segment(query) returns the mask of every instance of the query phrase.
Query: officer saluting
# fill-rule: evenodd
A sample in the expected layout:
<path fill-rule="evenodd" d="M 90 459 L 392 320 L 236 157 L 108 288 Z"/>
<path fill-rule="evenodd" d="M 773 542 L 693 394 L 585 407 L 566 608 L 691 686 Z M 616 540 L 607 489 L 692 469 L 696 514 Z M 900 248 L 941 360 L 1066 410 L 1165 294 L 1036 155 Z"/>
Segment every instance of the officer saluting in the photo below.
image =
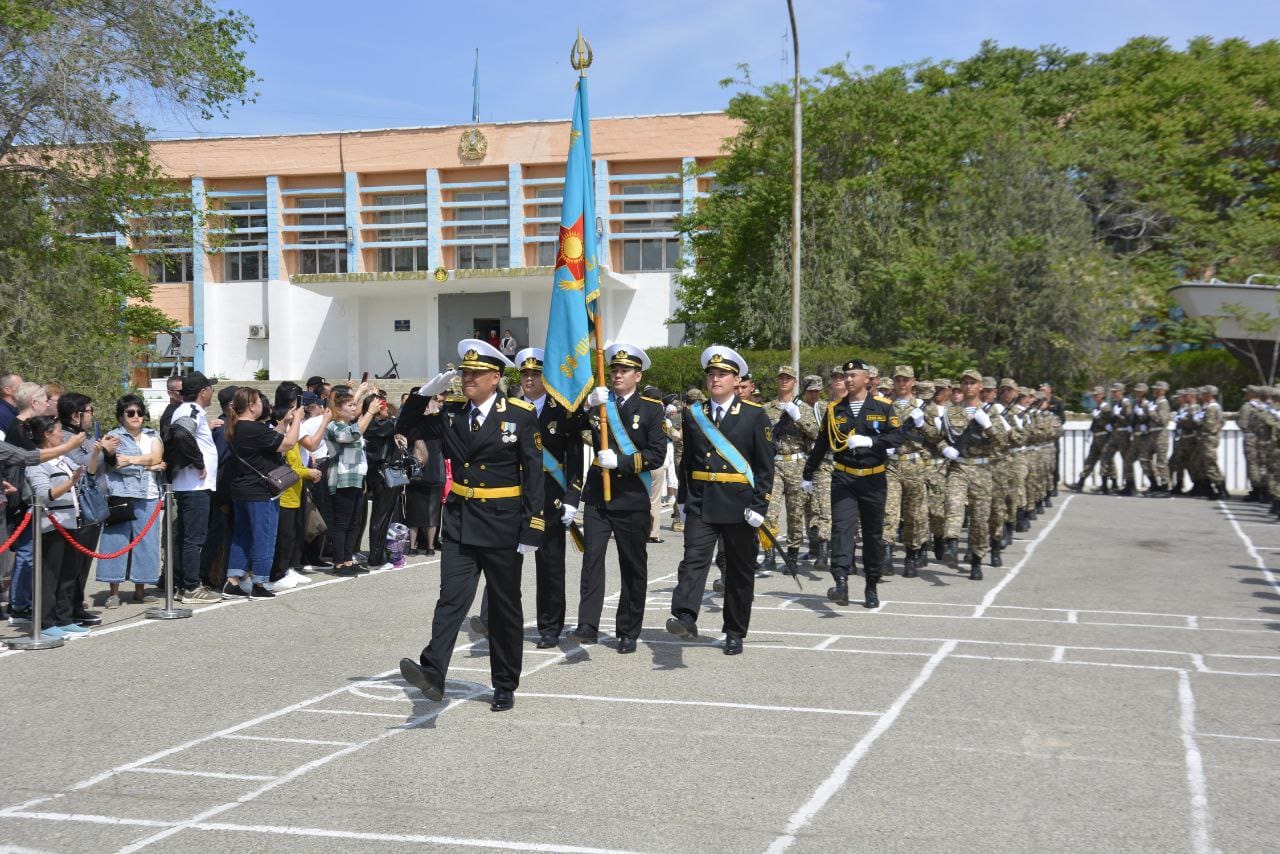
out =
<path fill-rule="evenodd" d="M 647 544 L 650 528 L 649 472 L 664 465 L 667 439 L 663 428 L 664 406 L 660 400 L 642 397 L 637 389 L 650 362 L 648 355 L 636 346 L 619 342 L 608 346 L 605 354 L 610 366 L 611 388 L 596 388 L 588 395 L 585 407 L 579 411 L 578 429 L 591 429 L 594 458 L 583 489 L 586 550 L 582 568 L 578 625 L 568 634 L 580 642 L 596 642 L 604 598 L 606 550 L 611 533 L 617 545 L 622 585 L 615 623 L 619 653 L 633 653 L 642 627 L 647 590 Z M 606 502 L 603 485 L 605 470 L 609 473 L 611 495 Z M 602 422 L 597 409 L 603 404 L 607 411 L 607 425 Z M 607 430 L 607 451 L 601 436 Z"/>
<path fill-rule="evenodd" d="M 565 543 L 567 527 L 573 523 L 580 498 L 582 461 L 580 433 L 570 426 L 570 412 L 548 394 L 543 383 L 544 350 L 540 348 L 525 348 L 516 354 L 516 365 L 520 372 L 522 396 L 535 410 L 542 442 L 541 455 L 545 478 L 545 519 L 551 520 L 535 557 L 538 640 L 537 647 L 543 650 L 557 646 L 565 618 Z"/>
<path fill-rule="evenodd" d="M 444 508 L 439 598 L 434 611 L 431 640 L 416 662 L 406 657 L 400 661 L 401 675 L 431 700 L 440 701 L 457 636 L 483 571 L 491 603 L 489 629 L 491 677 L 494 689 L 492 711 L 510 710 L 521 672 L 523 633 L 520 575 L 524 555 L 536 550 L 544 538 L 544 478 L 538 422 L 532 404 L 503 395 L 499 388 L 502 369 L 512 363 L 488 342 L 465 338 L 458 346 L 464 402 L 448 403 L 436 414 L 423 413 L 431 398 L 447 389 L 456 371 L 446 371 L 425 384 L 406 402 L 399 417 L 398 432 L 409 432 L 418 425 L 428 438 L 438 438 L 455 478 Z"/>
<path fill-rule="evenodd" d="M 768 415 L 760 405 L 737 397 L 735 390 L 738 377 L 747 373 L 747 365 L 740 355 L 727 347 L 712 346 L 703 351 L 701 358 L 710 402 L 688 406 L 683 415 L 684 448 L 681 493 L 677 500 L 685 510 L 684 556 L 678 570 L 678 583 L 672 601 L 672 616 L 667 622 L 667 631 L 687 639 L 697 636 L 696 621 L 704 593 L 707 575 L 717 542 L 722 536 L 728 561 L 724 578 L 724 654 L 740 654 L 750 618 L 758 543 L 757 532 L 769 507 L 775 467 L 773 438 Z"/>
<path fill-rule="evenodd" d="M 828 591 L 828 599 L 842 605 L 848 605 L 847 577 L 852 567 L 855 523 L 861 523 L 865 577 L 865 608 L 877 608 L 879 603 L 876 587 L 881 575 L 883 552 L 883 529 L 887 488 L 885 463 L 888 449 L 896 448 L 905 438 L 899 419 L 889 398 L 870 393 L 868 365 L 857 359 L 844 363 L 847 396 L 828 405 L 823 424 L 804 468 L 804 488 L 807 493 L 814 489 L 812 479 L 829 450 L 834 456 L 831 492 L 833 529 L 831 562 L 835 586 Z"/>

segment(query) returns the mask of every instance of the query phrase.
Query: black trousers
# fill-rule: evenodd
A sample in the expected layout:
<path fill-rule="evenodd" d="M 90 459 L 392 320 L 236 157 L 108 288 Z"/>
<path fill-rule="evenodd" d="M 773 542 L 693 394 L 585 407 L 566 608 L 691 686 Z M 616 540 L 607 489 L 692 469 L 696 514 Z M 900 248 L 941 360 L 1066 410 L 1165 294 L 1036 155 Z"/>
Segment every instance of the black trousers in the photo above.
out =
<path fill-rule="evenodd" d="M 77 586 L 78 562 L 72 557 L 74 550 L 56 529 L 40 534 L 42 551 L 40 571 L 41 595 L 41 628 L 64 626 L 73 622 L 73 612 L 80 609 L 80 602 L 73 602 Z M 37 520 L 33 520 L 32 525 L 40 524 Z M 73 536 L 77 531 L 69 531 Z"/>
<path fill-rule="evenodd" d="M 521 571 L 523 559 L 512 544 L 493 548 L 463 545 L 446 540 L 443 544 L 440 572 L 440 591 L 433 618 L 431 640 L 420 656 L 422 666 L 437 675 L 442 682 L 446 678 L 460 628 L 475 595 L 480 575 L 484 574 L 491 612 L 488 627 L 491 677 L 493 688 L 514 690 L 518 687 L 522 664 L 523 642 L 523 614 L 521 598 Z"/>
<path fill-rule="evenodd" d="M 270 580 L 274 582 L 283 578 L 289 569 L 301 565 L 301 552 L 305 537 L 306 499 L 304 494 L 302 506 L 295 508 L 281 507 L 279 512 L 274 559 Z"/>
<path fill-rule="evenodd" d="M 86 614 L 85 597 L 87 581 L 93 558 L 69 546 L 69 557 L 75 564 L 75 586 L 72 592 L 72 608 L 73 618 Z M 91 551 L 96 551 L 102 528 L 101 524 L 79 528 L 72 532 L 77 542 Z"/>
<path fill-rule="evenodd" d="M 359 525 L 360 510 L 363 503 L 363 489 L 359 487 L 339 488 L 331 494 L 331 504 L 333 511 L 333 522 L 328 531 L 331 547 L 331 552 L 334 562 L 340 564 L 351 560 L 361 532 Z"/>
<path fill-rule="evenodd" d="M 638 638 L 642 627 L 647 588 L 647 543 L 651 522 L 649 508 L 633 511 L 613 511 L 601 504 L 588 504 L 585 509 L 584 536 L 586 544 L 581 576 L 578 625 L 598 630 L 603 607 L 605 584 L 605 561 L 610 535 L 615 539 L 619 558 L 622 588 L 616 615 L 616 633 L 619 638 Z"/>
<path fill-rule="evenodd" d="M 685 522 L 684 555 L 678 570 L 678 583 L 672 599 L 672 614 L 678 617 L 687 615 L 697 619 L 705 592 L 706 580 L 718 542 L 726 559 L 724 583 L 723 631 L 726 635 L 741 639 L 746 636 L 749 626 L 755 579 L 755 563 L 759 545 L 757 530 L 745 522 L 718 524 L 705 522 L 700 514 L 688 511 Z"/>
<path fill-rule="evenodd" d="M 832 476 L 831 504 L 832 512 L 832 574 L 838 582 L 852 572 L 855 534 L 860 523 L 862 535 L 863 562 L 867 585 L 874 585 L 880 580 L 883 543 L 882 534 L 887 494 L 887 479 L 885 473 L 862 476 L 855 476 L 837 471 Z"/>
<path fill-rule="evenodd" d="M 565 583 L 565 563 L 567 530 L 565 526 L 548 515 L 548 523 L 539 548 L 535 553 L 537 625 L 540 634 L 552 634 L 558 636 L 564 628 L 566 606 Z"/>
<path fill-rule="evenodd" d="M 404 487 L 388 487 L 382 477 L 380 465 L 365 479 L 372 496 L 372 506 L 370 512 L 368 562 L 371 567 L 376 567 L 386 563 L 386 537 L 394 515 L 397 512 Z"/>

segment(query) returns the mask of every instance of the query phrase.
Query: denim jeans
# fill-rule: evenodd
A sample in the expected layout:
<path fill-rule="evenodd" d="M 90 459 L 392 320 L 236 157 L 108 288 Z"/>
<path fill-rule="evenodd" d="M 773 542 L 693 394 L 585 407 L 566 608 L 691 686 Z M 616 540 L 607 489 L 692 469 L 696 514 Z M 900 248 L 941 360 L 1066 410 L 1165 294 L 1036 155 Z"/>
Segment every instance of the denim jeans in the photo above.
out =
<path fill-rule="evenodd" d="M 209 524 L 210 504 L 213 493 L 209 489 L 173 492 L 177 505 L 177 526 L 174 531 L 175 548 L 180 553 L 180 572 L 174 579 L 175 585 L 182 590 L 190 591 L 201 586 L 201 556 L 205 546 Z"/>
<path fill-rule="evenodd" d="M 233 500 L 234 524 L 229 553 L 227 575 L 229 580 L 251 573 L 256 584 L 269 582 L 272 568 L 280 507 L 277 501 L 268 499 L 248 501 Z"/>
<path fill-rule="evenodd" d="M 97 581 L 107 583 L 121 583 L 127 578 L 135 583 L 155 584 L 159 580 L 160 562 L 160 546 L 162 525 L 158 517 L 140 542 L 130 551 L 115 558 L 98 558 L 96 574 Z M 158 505 L 158 499 L 128 498 L 133 512 L 133 518 L 122 522 L 107 524 L 103 528 L 97 551 L 104 554 L 113 553 L 125 547 L 141 533 Z"/>
<path fill-rule="evenodd" d="M 32 584 L 33 550 L 32 529 L 38 524 L 32 519 L 13 547 L 15 557 L 10 590 L 10 603 L 13 608 L 21 610 L 30 610 L 32 606 Z"/>

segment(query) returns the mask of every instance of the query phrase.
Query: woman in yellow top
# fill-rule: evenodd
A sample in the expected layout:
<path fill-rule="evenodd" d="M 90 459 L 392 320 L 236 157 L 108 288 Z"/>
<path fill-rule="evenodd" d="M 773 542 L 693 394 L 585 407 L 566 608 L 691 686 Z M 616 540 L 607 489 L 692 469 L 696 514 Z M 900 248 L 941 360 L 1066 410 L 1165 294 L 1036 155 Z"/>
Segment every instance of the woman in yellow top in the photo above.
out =
<path fill-rule="evenodd" d="M 306 444 L 313 444 L 316 439 L 322 440 L 329 420 L 324 418 L 311 437 L 300 436 L 299 441 L 284 454 L 285 462 L 299 475 L 299 480 L 279 495 L 280 510 L 270 590 L 274 591 L 290 589 L 300 584 L 310 583 L 311 579 L 296 569 L 302 562 L 302 552 L 305 541 L 305 518 L 302 495 L 305 482 L 318 482 L 322 474 L 318 468 L 311 468 L 304 462 L 303 449 Z M 285 382 L 277 388 L 273 415 L 287 411 L 293 404 L 294 398 L 300 398 L 301 390 L 295 383 Z"/>

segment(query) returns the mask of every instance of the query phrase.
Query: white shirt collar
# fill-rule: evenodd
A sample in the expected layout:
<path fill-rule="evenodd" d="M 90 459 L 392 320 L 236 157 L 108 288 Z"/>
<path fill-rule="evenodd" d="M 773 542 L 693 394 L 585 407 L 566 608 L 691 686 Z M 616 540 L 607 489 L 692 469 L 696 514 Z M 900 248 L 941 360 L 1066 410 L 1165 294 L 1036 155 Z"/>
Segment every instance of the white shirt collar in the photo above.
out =
<path fill-rule="evenodd" d="M 473 402 L 468 411 L 468 418 L 470 418 L 470 411 L 473 409 L 479 409 L 481 421 L 487 418 L 496 400 L 497 395 L 496 392 L 484 402 L 478 405 Z"/>
<path fill-rule="evenodd" d="M 545 392 L 541 397 L 527 401 L 535 407 L 537 414 L 541 414 L 547 398 L 547 394 Z"/>

